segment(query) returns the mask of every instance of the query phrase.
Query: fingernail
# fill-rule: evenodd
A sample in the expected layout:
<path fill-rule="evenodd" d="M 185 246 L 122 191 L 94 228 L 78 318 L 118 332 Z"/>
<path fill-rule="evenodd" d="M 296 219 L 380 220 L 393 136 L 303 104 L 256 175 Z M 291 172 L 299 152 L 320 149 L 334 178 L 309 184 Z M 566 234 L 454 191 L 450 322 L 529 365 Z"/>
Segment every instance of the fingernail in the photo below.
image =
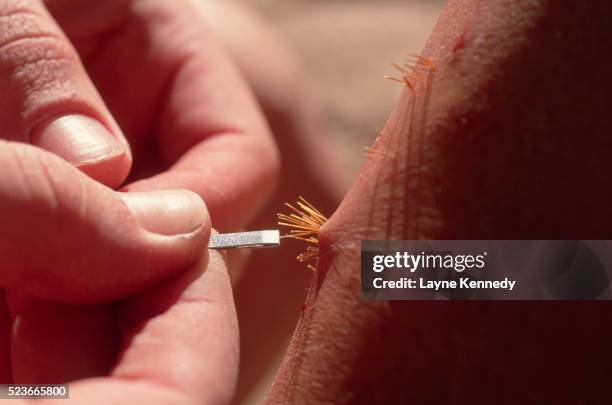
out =
<path fill-rule="evenodd" d="M 208 220 L 208 212 L 202 199 L 195 193 L 185 190 L 164 190 L 164 191 L 120 193 L 121 197 L 141 226 L 148 231 L 166 236 L 170 236 L 193 233 L 204 225 Z"/>
<path fill-rule="evenodd" d="M 54 120 L 41 129 L 32 133 L 31 142 L 38 146 L 62 157 L 76 166 L 92 165 L 113 158 L 126 152 L 120 141 L 109 132 L 103 125 L 93 118 L 83 115 L 67 115 Z"/>

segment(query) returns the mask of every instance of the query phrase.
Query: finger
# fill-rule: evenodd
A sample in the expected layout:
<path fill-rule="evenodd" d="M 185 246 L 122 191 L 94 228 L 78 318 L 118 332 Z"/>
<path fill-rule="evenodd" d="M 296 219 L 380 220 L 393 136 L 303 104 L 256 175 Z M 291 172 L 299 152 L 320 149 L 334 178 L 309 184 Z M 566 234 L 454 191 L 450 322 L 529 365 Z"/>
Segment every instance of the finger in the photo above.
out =
<path fill-rule="evenodd" d="M 210 251 L 210 255 L 188 272 L 174 281 L 149 292 L 127 303 L 121 312 L 120 320 L 126 331 L 126 348 L 112 376 L 116 378 L 159 384 L 173 389 L 198 403 L 227 403 L 232 398 L 237 378 L 238 356 L 238 329 L 229 276 L 222 256 L 217 252 Z"/>
<path fill-rule="evenodd" d="M 108 305 L 82 306 L 30 299 L 14 309 L 11 346 L 12 374 L 14 383 L 42 384 L 61 383 L 94 376 L 104 375 L 109 372 L 114 362 L 118 347 L 117 332 L 113 307 Z"/>
<path fill-rule="evenodd" d="M 235 67 L 203 28 L 194 11 L 185 3 L 165 2 L 158 5 L 170 17 L 163 20 L 158 19 L 151 22 L 159 32 L 171 32 L 176 35 L 164 37 L 160 46 L 177 64 L 168 87 L 167 96 L 162 105 L 156 135 L 161 156 L 170 168 L 166 173 L 129 185 L 127 190 L 146 190 L 172 187 L 187 188 L 200 194 L 207 203 L 215 226 L 222 230 L 235 229 L 246 224 L 256 213 L 267 199 L 275 184 L 279 164 L 277 151 L 261 113 L 248 87 Z"/>
<path fill-rule="evenodd" d="M 119 185 L 126 177 L 131 165 L 131 157 L 129 148 L 120 130 L 87 75 L 75 50 L 39 0 L 8 0 L 0 3 L 0 90 L 3 96 L 0 101 L 1 138 L 34 144 L 57 154 L 70 162 L 92 177 L 113 187 Z"/>
<path fill-rule="evenodd" d="M 66 162 L 51 154 L 34 147 L 17 143 L 0 142 L 0 212 L 2 224 L 0 235 L 0 285 L 23 290 L 27 295 L 69 302 L 98 302 L 124 297 L 187 268 L 199 258 L 208 241 L 210 226 L 206 209 L 201 199 L 193 193 L 181 190 L 126 194 L 116 192 L 90 179 Z"/>

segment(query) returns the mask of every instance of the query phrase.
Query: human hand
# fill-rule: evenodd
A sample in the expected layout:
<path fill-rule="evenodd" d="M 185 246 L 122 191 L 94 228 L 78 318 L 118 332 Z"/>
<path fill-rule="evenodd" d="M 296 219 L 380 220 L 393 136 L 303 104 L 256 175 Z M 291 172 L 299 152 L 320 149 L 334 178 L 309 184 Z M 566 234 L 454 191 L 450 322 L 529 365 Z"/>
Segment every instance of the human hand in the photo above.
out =
<path fill-rule="evenodd" d="M 65 0 L 48 0 L 43 3 L 35 0 L 9 0 L 0 5 L 0 66 L 0 87 L 4 89 L 0 109 L 3 126 L 0 130 L 0 138 L 32 143 L 60 155 L 94 178 L 112 187 L 118 186 L 127 176 L 134 155 L 134 166 L 129 179 L 140 180 L 125 187 L 130 191 L 176 188 L 190 189 L 204 198 L 218 229 L 243 227 L 255 215 L 273 188 L 278 167 L 278 156 L 266 124 L 247 86 L 233 65 L 208 33 L 189 1 L 119 0 L 104 2 L 73 2 Z"/>
<path fill-rule="evenodd" d="M 135 160 L 133 179 L 141 179 L 125 189 L 135 191 L 185 187 L 194 190 L 206 199 L 217 227 L 240 227 L 254 215 L 274 183 L 277 155 L 262 118 L 240 76 L 191 15 L 189 7 L 176 2 L 118 1 L 85 5 L 58 0 L 45 3 L 71 42 L 67 40 L 38 1 L 6 1 L 0 8 L 0 23 L 8 28 L 1 31 L 0 84 L 6 90 L 0 108 L 4 126 L 0 132 L 1 138 L 31 143 L 62 156 L 91 177 L 114 188 L 129 174 L 132 148 Z M 89 303 L 129 296 L 188 267 L 204 249 L 203 227 L 185 238 L 175 216 L 204 210 L 196 206 L 168 209 L 167 202 L 138 204 L 129 193 L 121 197 L 73 172 L 67 177 L 62 177 L 67 168 L 45 154 L 13 144 L 1 144 L 7 160 L 19 163 L 22 153 L 40 161 L 20 185 L 27 204 L 7 198 L 8 204 L 17 214 L 11 217 L 24 245 L 19 245 L 8 231 L 5 239 L 18 250 L 4 249 L 12 261 L 2 261 L 9 274 L 2 285 L 7 287 L 13 316 L 20 316 L 22 326 L 51 306 L 29 298 L 34 297 L 77 303 Z M 77 378 L 102 373 L 108 366 L 108 356 L 95 356 L 99 353 L 114 353 L 114 343 L 101 338 L 114 336 L 113 308 L 78 307 L 57 304 L 46 316 L 46 321 L 71 319 L 64 335 L 30 340 L 16 328 L 13 332 L 13 363 L 26 364 L 43 375 L 13 374 L 11 379 L 22 381 Z M 51 346 L 66 357 L 83 358 L 93 355 L 85 365 L 64 364 L 69 370 L 40 369 L 45 357 L 39 355 Z M 183 235 L 171 241 L 138 228 L 140 220 L 164 228 L 159 231 Z M 57 196 L 59 212 L 38 208 L 40 198 L 48 208 L 58 208 L 44 198 Z M 67 338 L 95 326 L 78 345 Z M 44 221 L 33 228 L 19 220 L 30 217 Z M 131 218 L 124 202 L 141 209 L 140 214 Z M 21 260 L 38 262 L 22 273 Z M 9 196 L 14 192 L 9 181 L 2 190 Z M 54 217 L 61 226 L 45 228 Z M 47 258 L 25 241 L 52 255 Z M 54 230 L 40 237 L 38 229 Z M 20 167 L 11 173 L 21 177 Z M 108 323 L 91 321 L 109 319 Z"/>
<path fill-rule="evenodd" d="M 81 381 L 71 385 L 71 399 L 90 404 L 101 398 L 141 402 L 159 398 L 172 402 L 229 401 L 233 392 L 237 371 L 237 327 L 231 289 L 224 262 L 218 253 L 205 253 L 198 263 L 194 263 L 205 249 L 210 231 L 210 222 L 204 205 L 198 196 L 188 191 L 174 191 L 123 194 L 115 192 L 99 184 L 56 156 L 27 145 L 4 143 L 0 149 L 0 161 L 4 170 L 0 174 L 0 209 L 3 214 L 0 238 L 0 285 L 6 289 L 13 317 L 10 357 L 3 354 L 1 375 L 4 381 L 50 383 L 106 373 L 113 364 L 110 376 Z M 185 268 L 191 268 L 167 283 L 117 303 L 85 306 L 73 304 L 92 303 L 125 297 Z M 0 318 L 6 326 L 7 314 L 0 310 Z"/>
<path fill-rule="evenodd" d="M 224 263 L 217 253 L 211 254 L 169 283 L 115 305 L 79 306 L 49 302 L 36 299 L 19 300 L 19 295 L 43 297 L 49 300 L 84 303 L 129 295 L 133 289 L 154 282 L 168 270 L 168 263 L 186 265 L 204 249 L 210 230 L 206 209 L 198 197 L 188 192 L 180 191 L 126 196 L 112 191 L 98 184 L 55 156 L 27 145 L 2 145 L 0 156 L 3 168 L 0 192 L 0 204 L 3 215 L 3 230 L 0 236 L 0 285 L 18 293 L 11 301 L 14 316 L 11 367 L 14 381 L 62 382 L 75 375 L 87 375 L 115 362 L 118 352 L 122 353 L 110 376 L 84 381 L 71 385 L 71 399 L 90 404 L 101 398 L 139 402 L 163 399 L 173 402 L 228 401 L 232 394 L 237 370 L 237 330 L 231 290 Z M 56 174 L 52 178 L 42 175 L 43 171 Z"/>
<path fill-rule="evenodd" d="M 23 318 L 18 321 L 13 367 L 17 373 L 35 378 L 44 376 L 44 381 L 64 382 L 65 372 L 79 366 L 85 368 L 107 356 L 107 361 L 114 362 L 118 354 L 113 351 L 96 352 L 91 348 L 88 358 L 68 359 L 64 357 L 67 351 L 75 352 L 65 347 L 49 345 L 49 342 L 81 345 L 95 344 L 102 339 L 116 339 L 121 351 L 110 375 L 70 382 L 70 402 L 87 404 L 98 403 L 128 404 L 139 403 L 195 404 L 206 403 L 228 403 L 234 394 L 238 371 L 238 328 L 229 279 L 224 262 L 219 253 L 213 251 L 208 258 L 204 259 L 175 280 L 117 305 L 115 318 L 103 307 L 80 308 L 46 302 L 30 301 L 22 310 Z M 72 335 L 68 341 L 62 336 L 63 326 L 68 326 L 68 330 L 75 331 L 70 322 L 76 319 L 82 326 L 91 328 Z M 23 359 L 22 353 L 33 348 L 41 357 L 35 364 L 19 363 L 17 359 Z M 121 334 L 111 337 L 107 331 L 100 336 L 95 334 L 116 321 Z M 95 315 L 89 324 L 83 325 L 81 314 Z M 57 312 L 73 315 L 64 318 L 60 324 L 55 323 Z M 41 364 L 48 366 L 41 371 Z"/>

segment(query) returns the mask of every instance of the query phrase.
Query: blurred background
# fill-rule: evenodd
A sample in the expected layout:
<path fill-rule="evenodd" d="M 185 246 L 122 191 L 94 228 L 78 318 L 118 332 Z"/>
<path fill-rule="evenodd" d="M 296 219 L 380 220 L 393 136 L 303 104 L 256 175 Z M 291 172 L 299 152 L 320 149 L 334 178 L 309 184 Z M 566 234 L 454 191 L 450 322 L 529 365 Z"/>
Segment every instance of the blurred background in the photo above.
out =
<path fill-rule="evenodd" d="M 250 0 L 250 2 L 271 25 L 279 32 L 297 56 L 303 72 L 306 92 L 320 112 L 323 127 L 333 139 L 336 154 L 343 169 L 343 190 L 351 184 L 361 164 L 361 147 L 370 144 L 381 129 L 394 106 L 402 89 L 399 84 L 383 79 L 385 75 L 393 73 L 390 63 L 401 61 L 408 53 L 420 53 L 444 4 L 444 0 Z"/>

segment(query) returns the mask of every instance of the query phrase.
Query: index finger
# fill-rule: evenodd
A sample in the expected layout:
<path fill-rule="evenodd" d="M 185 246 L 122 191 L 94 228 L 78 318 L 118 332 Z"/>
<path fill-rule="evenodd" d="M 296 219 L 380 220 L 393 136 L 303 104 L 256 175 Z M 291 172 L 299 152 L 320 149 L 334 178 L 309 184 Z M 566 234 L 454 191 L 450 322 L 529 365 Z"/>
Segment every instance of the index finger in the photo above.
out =
<path fill-rule="evenodd" d="M 159 124 L 155 132 L 159 146 L 160 157 L 171 167 L 168 171 L 148 179 L 142 180 L 128 186 L 127 190 L 144 190 L 183 187 L 196 192 L 205 200 L 217 227 L 223 230 L 239 228 L 249 221 L 264 203 L 275 185 L 279 162 L 278 154 L 267 125 L 251 92 L 235 66 L 206 30 L 203 21 L 198 20 L 196 11 L 176 2 L 163 2 L 158 5 L 169 18 L 151 23 L 159 25 L 158 29 L 176 33 L 172 36 L 164 37 L 159 46 L 176 61 L 176 68 L 162 104 Z M 168 29 L 175 24 L 176 30 Z"/>

